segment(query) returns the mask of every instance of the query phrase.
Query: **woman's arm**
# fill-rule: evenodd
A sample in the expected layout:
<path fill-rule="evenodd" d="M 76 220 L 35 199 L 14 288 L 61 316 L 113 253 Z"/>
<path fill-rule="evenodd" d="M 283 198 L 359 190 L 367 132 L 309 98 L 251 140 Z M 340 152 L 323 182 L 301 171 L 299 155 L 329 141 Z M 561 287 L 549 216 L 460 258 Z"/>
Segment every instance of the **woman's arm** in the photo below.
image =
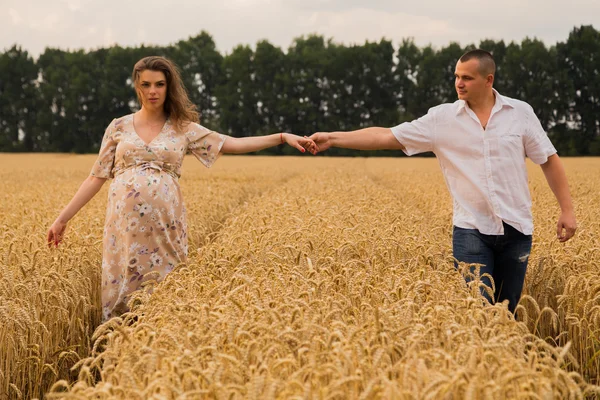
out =
<path fill-rule="evenodd" d="M 284 143 L 286 143 L 304 153 L 305 151 L 304 145 L 309 146 L 312 140 L 288 133 L 278 133 L 269 135 L 249 137 L 237 138 L 225 135 L 226 139 L 221 149 L 221 153 L 242 154 L 257 151 Z"/>
<path fill-rule="evenodd" d="M 78 211 L 96 195 L 107 179 L 103 178 L 99 178 L 92 176 L 88 176 L 81 185 L 76 193 L 66 207 L 62 211 L 49 229 L 47 236 L 48 245 L 51 246 L 53 241 L 56 248 L 62 240 L 68 221 L 76 215 Z"/>

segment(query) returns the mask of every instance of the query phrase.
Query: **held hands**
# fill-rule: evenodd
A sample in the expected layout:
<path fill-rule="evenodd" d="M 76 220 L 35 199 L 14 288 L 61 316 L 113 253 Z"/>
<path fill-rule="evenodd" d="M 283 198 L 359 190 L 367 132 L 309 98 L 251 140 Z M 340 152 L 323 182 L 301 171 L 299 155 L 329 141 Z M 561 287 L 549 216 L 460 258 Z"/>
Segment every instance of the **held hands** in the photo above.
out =
<path fill-rule="evenodd" d="M 62 240 L 67 226 L 67 224 L 57 219 L 51 226 L 48 231 L 47 236 L 47 243 L 50 248 L 53 243 L 56 248 L 58 245 Z"/>
<path fill-rule="evenodd" d="M 309 141 L 305 147 L 308 151 L 314 155 L 318 153 L 326 150 L 332 146 L 330 136 L 328 132 L 317 132 L 307 138 Z"/>
<path fill-rule="evenodd" d="M 573 212 L 561 212 L 560 216 L 557 223 L 557 237 L 560 242 L 565 242 L 574 236 L 575 232 L 577 228 L 576 218 Z"/>
<path fill-rule="evenodd" d="M 282 141 L 285 141 L 289 145 L 296 148 L 303 153 L 308 149 L 314 146 L 314 142 L 309 138 L 296 135 L 288 133 L 281 133 Z"/>

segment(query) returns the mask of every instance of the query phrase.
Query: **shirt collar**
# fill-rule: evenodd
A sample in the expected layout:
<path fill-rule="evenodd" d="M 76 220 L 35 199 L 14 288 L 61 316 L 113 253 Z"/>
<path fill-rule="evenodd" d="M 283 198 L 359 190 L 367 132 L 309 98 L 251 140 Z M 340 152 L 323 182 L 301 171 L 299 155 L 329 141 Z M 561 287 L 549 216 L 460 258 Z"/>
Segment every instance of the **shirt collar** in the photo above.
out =
<path fill-rule="evenodd" d="M 492 112 L 498 111 L 505 106 L 512 108 L 514 108 L 514 106 L 510 100 L 510 99 L 506 97 L 501 95 L 496 89 L 492 88 L 493 92 L 495 95 L 495 103 L 492 109 Z M 457 115 L 464 110 L 466 110 L 466 105 L 467 107 L 466 101 L 462 100 L 458 100 L 456 110 L 456 115 Z"/>

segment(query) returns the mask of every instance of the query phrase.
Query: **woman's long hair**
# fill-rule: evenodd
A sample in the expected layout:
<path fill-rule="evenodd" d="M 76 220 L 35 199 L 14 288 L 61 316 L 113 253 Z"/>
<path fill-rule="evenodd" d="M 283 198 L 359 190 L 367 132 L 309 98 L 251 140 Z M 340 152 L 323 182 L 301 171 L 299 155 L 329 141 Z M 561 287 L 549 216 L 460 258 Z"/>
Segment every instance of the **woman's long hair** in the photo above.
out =
<path fill-rule="evenodd" d="M 196 106 L 190 100 L 184 86 L 177 66 L 172 62 L 166 58 L 158 56 L 149 56 L 138 61 L 133 68 L 132 77 L 139 103 L 142 104 L 142 97 L 139 90 L 139 80 L 141 72 L 145 70 L 159 71 L 163 72 L 166 78 L 167 90 L 166 98 L 164 104 L 164 109 L 167 116 L 177 129 L 181 129 L 190 122 L 194 122 L 199 123 L 199 114 Z"/>

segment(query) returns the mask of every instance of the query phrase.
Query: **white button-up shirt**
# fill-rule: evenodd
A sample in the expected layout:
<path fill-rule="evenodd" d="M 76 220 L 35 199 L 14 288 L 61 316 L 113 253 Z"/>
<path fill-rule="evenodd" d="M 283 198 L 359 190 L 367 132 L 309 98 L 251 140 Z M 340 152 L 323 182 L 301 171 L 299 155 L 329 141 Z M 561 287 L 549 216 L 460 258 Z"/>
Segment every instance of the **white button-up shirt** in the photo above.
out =
<path fill-rule="evenodd" d="M 453 198 L 453 224 L 458 227 L 476 229 L 482 234 L 499 235 L 504 234 L 503 221 L 527 235 L 533 233 L 533 223 L 525 157 L 529 157 L 535 164 L 544 164 L 556 151 L 531 107 L 525 102 L 503 96 L 494 90 L 495 102 L 485 131 L 476 115 L 462 99 L 450 104 L 444 104 L 431 108 L 426 115 L 416 120 L 391 128 L 394 135 L 405 148 L 404 152 L 408 155 L 431 151 L 436 155 L 442 170 L 446 183 Z"/>

